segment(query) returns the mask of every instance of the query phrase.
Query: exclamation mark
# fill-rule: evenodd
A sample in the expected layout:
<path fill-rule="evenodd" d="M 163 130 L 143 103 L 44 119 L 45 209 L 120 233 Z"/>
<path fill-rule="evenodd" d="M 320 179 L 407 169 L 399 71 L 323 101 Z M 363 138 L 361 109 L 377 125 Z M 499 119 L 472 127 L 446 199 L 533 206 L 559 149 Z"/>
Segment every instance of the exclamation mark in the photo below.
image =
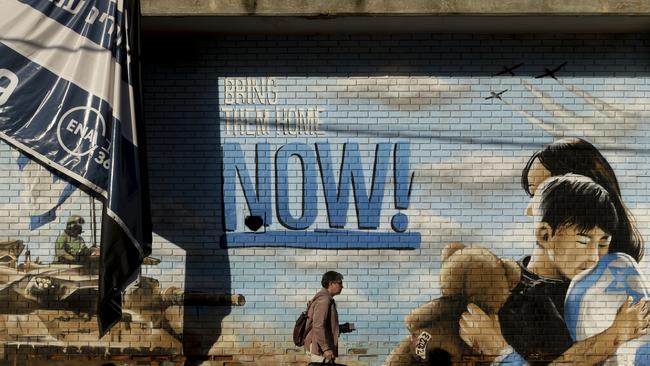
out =
<path fill-rule="evenodd" d="M 415 172 L 410 173 L 409 158 L 410 153 L 408 142 L 395 143 L 394 160 L 394 192 L 395 208 L 399 210 L 405 210 L 409 208 L 412 184 L 414 178 Z M 391 226 L 394 231 L 400 233 L 405 232 L 408 227 L 408 218 L 406 214 L 399 212 L 391 218 Z"/>

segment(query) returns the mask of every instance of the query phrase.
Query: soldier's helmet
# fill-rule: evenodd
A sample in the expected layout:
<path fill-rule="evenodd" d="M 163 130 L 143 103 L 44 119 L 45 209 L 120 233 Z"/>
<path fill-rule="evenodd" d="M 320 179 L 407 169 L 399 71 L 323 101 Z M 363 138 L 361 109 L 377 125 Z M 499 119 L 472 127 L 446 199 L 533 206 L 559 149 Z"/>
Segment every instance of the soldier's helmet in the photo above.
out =
<path fill-rule="evenodd" d="M 75 215 L 71 215 L 68 219 L 66 226 L 66 232 L 71 235 L 75 236 L 81 234 L 83 230 L 82 231 L 82 226 L 85 222 L 85 221 L 81 216 Z"/>

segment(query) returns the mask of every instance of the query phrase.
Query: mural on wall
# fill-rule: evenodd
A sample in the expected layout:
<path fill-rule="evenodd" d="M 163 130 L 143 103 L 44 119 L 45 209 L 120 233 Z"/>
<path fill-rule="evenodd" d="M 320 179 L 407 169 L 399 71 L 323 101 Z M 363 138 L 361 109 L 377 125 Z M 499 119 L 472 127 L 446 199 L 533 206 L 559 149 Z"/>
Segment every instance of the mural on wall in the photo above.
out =
<path fill-rule="evenodd" d="M 638 262 L 643 259 L 644 242 L 629 211 L 623 203 L 615 173 L 600 152 L 589 142 L 576 138 L 565 138 L 554 142 L 532 156 L 522 172 L 522 185 L 531 198 L 526 213 L 534 220 L 536 246 L 532 253 L 515 262 L 508 258 L 499 258 L 486 248 L 468 247 L 461 243 L 451 243 L 443 249 L 440 275 L 441 297 L 412 310 L 405 320 L 410 335 L 388 357 L 387 364 L 426 361 L 436 365 L 444 359 L 456 361 L 473 358 L 498 364 L 524 364 L 528 362 L 584 364 L 596 364 L 607 360 L 608 364 L 647 365 L 650 338 L 645 335 L 650 321 L 647 308 L 648 288 Z"/>
<path fill-rule="evenodd" d="M 160 261 L 147 257 L 151 251 L 151 235 L 145 173 L 142 169 L 140 126 L 144 124 L 140 111 L 138 65 L 132 51 L 139 48 L 138 1 L 68 1 L 26 0 L 0 2 L 0 12 L 6 15 L 0 19 L 0 136 L 3 143 L 3 191 L 18 195 L 7 195 L 2 207 L 3 235 L 7 240 L 0 243 L 0 252 L 5 259 L 0 270 L 0 337 L 2 341 L 2 355 L 15 354 L 12 349 L 50 348 L 49 353 L 75 352 L 85 347 L 99 354 L 109 348 L 135 347 L 150 350 L 156 346 L 166 348 L 168 353 L 178 353 L 179 342 L 163 312 L 171 305 L 177 305 L 183 294 L 175 288 L 163 294 L 157 280 L 144 276 L 126 292 L 126 287 L 138 277 L 140 263 L 156 264 Z M 101 201 L 101 253 L 97 240 L 96 200 Z M 92 225 L 92 245 L 87 245 L 82 233 L 86 220 Z M 125 321 L 109 337 L 99 338 L 121 319 Z M 136 324 L 146 332 L 129 329 Z M 121 306 L 130 308 L 123 317 Z"/>
<path fill-rule="evenodd" d="M 13 177 L 18 194 L 1 207 L 3 224 L 11 223 L 4 230 L 5 240 L 0 243 L 0 336 L 4 354 L 10 354 L 21 347 L 47 348 L 49 352 L 76 353 L 83 349 L 91 353 L 103 353 L 130 348 L 135 352 L 156 350 L 164 354 L 177 354 L 183 351 L 178 337 L 181 333 L 179 305 L 183 304 L 183 290 L 173 286 L 162 288 L 158 279 L 143 276 L 126 292 L 123 304 L 125 313 L 121 323 L 107 336 L 100 338 L 96 318 L 98 293 L 99 261 L 99 247 L 97 243 L 98 218 L 96 214 L 101 208 L 101 203 L 79 190 L 69 190 L 69 185 L 33 161 L 24 161 L 23 156 L 3 144 L 2 155 L 19 164 L 4 164 L 6 177 Z M 148 257 L 144 266 L 156 266 L 161 262 L 158 258 Z M 12 216 L 12 212 L 22 216 Z"/>
<path fill-rule="evenodd" d="M 525 211 L 534 223 L 535 249 L 516 262 L 506 257 L 500 258 L 486 248 L 467 246 L 459 242 L 449 244 L 443 249 L 439 283 L 442 296 L 412 310 L 404 319 L 410 335 L 388 355 L 385 365 L 436 364 L 474 360 L 500 365 L 547 364 L 624 364 L 645 365 L 650 363 L 650 338 L 646 335 L 650 320 L 648 310 L 649 293 L 640 263 L 644 255 L 644 240 L 630 211 L 626 206 L 614 170 L 599 150 L 585 139 L 564 136 L 589 135 L 589 131 L 570 131 L 563 125 L 555 125 L 521 110 L 526 118 L 558 139 L 532 155 L 522 169 L 521 184 L 530 201 Z M 580 88 L 562 83 L 555 74 L 568 64 L 564 62 L 534 78 L 550 77 L 570 91 L 594 104 L 608 118 L 617 114 L 610 105 L 592 97 Z M 523 85 L 549 109 L 551 98 L 523 80 Z M 483 98 L 509 104 L 504 95 L 510 89 L 505 89 Z M 554 117 L 577 117 L 560 106 Z M 514 74 L 513 70 L 524 65 L 520 63 L 493 75 Z"/>
<path fill-rule="evenodd" d="M 535 83 L 524 78 L 506 88 L 488 90 L 481 98 L 485 104 L 501 103 L 556 141 L 509 169 L 522 171 L 522 187 L 531 198 L 527 214 L 535 227 L 524 237 L 533 239 L 529 254 L 514 259 L 484 247 L 449 240 L 442 250 L 438 286 L 442 296 L 413 309 L 405 318 L 408 335 L 388 356 L 383 365 L 439 364 L 472 360 L 500 364 L 549 363 L 594 364 L 600 362 L 646 364 L 649 338 L 643 336 L 649 321 L 646 300 L 648 295 L 641 268 L 644 242 L 632 213 L 625 205 L 614 169 L 591 140 L 611 148 L 623 148 L 592 127 L 609 118 L 625 120 L 624 128 L 634 128 L 640 116 L 622 111 L 575 85 L 564 83 L 561 74 L 569 62 L 561 62 L 534 74 Z M 304 95 L 297 107 L 284 105 L 276 78 L 224 78 L 222 111 L 224 159 L 225 232 L 221 243 L 228 247 L 287 247 L 325 249 L 419 249 L 426 226 L 410 223 L 408 211 L 412 196 L 424 201 L 413 187 L 437 169 L 434 165 L 410 164 L 413 143 L 425 144 L 427 136 L 408 135 L 411 130 L 358 137 L 364 144 L 357 143 L 353 137 L 338 145 L 332 142 L 331 135 L 345 130 L 359 136 L 359 131 L 339 126 L 334 118 L 318 117 L 329 113 L 328 106 L 304 107 L 310 93 L 296 86 Z M 592 119 L 554 101 L 545 80 L 559 84 L 559 89 L 572 94 L 598 112 Z M 530 93 L 547 115 L 543 117 L 525 107 L 512 104 L 512 93 L 519 99 L 523 93 Z M 330 234 L 346 232 L 347 214 L 356 215 L 357 228 L 367 240 L 349 234 L 340 236 Z M 384 90 L 359 87 L 352 82 L 341 89 L 352 97 L 371 90 L 387 92 L 392 88 L 388 82 Z M 492 75 L 512 75 L 525 64 L 518 63 Z M 384 203 L 376 193 L 390 193 L 393 205 Z M 408 244 L 384 246 L 379 234 L 386 235 L 386 240 Z M 407 232 L 414 236 L 413 240 L 398 235 Z M 480 171 L 470 171 L 468 177 L 480 176 Z M 381 224 L 392 231 L 376 231 Z M 367 210 L 375 198 L 374 210 Z M 392 154 L 394 165 L 387 166 Z M 602 347 L 607 341 L 616 346 Z M 351 211 L 347 198 L 354 203 Z M 332 151 L 339 151 L 333 160 Z"/>
<path fill-rule="evenodd" d="M 392 143 L 381 142 L 365 146 L 363 152 L 358 142 L 334 143 L 324 140 L 309 144 L 308 139 L 325 135 L 321 129 L 321 115 L 325 110 L 319 107 L 302 107 L 280 106 L 275 78 L 224 78 L 224 105 L 221 109 L 224 136 L 256 137 L 267 141 L 255 144 L 254 152 L 243 150 L 240 143 L 225 140 L 223 144 L 223 167 L 224 228 L 227 233 L 221 238 L 225 247 L 273 246 L 321 249 L 414 249 L 420 246 L 420 233 L 408 229 L 408 216 L 404 213 L 409 207 L 414 175 L 409 165 L 410 147 L 407 141 Z M 392 208 L 395 212 L 389 220 L 391 230 L 381 230 L 382 208 L 387 200 L 392 200 Z M 319 215 L 319 200 L 325 202 L 327 223 L 317 222 Z M 373 162 L 371 169 L 364 169 L 361 156 L 369 153 Z M 254 163 L 248 165 L 244 151 L 254 154 Z M 356 225 L 349 222 L 348 213 L 354 207 Z M 386 186 L 392 176 L 392 197 Z M 246 107 L 255 104 L 270 105 L 267 107 Z M 238 212 L 246 212 L 246 218 L 238 217 Z M 300 163 L 300 170 L 296 172 L 296 162 Z M 290 178 L 300 176 L 301 182 Z M 300 142 L 290 142 L 294 138 Z"/>
<path fill-rule="evenodd" d="M 484 59 L 479 76 L 453 70 L 438 76 L 450 59 L 431 61 L 448 52 L 447 47 L 421 56 L 429 69 L 416 63 L 418 55 L 409 55 L 405 67 L 391 57 L 401 52 L 374 55 L 355 68 L 346 64 L 359 51 L 334 53 L 325 45 L 304 54 L 314 65 L 297 57 L 295 69 L 276 69 L 283 41 L 233 41 L 233 48 L 218 44 L 219 53 L 203 54 L 201 45 L 186 46 L 193 52 L 169 52 L 175 46 L 165 39 L 163 49 L 146 69 L 149 85 L 149 143 L 155 219 L 153 255 L 145 261 L 139 281 L 126 291 L 123 321 L 104 338 L 98 339 L 96 304 L 98 270 L 95 210 L 101 206 L 82 191 L 0 143 L 4 185 L 0 205 L 0 340 L 4 347 L 53 347 L 59 351 L 179 354 L 206 332 L 207 354 L 250 363 L 283 365 L 308 359 L 290 343 L 293 322 L 318 287 L 324 269 L 334 269 L 344 274 L 346 287 L 336 301 L 341 319 L 354 323 L 358 331 L 341 337 L 341 362 L 352 366 L 441 364 L 446 359 L 504 363 L 543 362 L 646 362 L 648 338 L 639 335 L 647 320 L 640 299 L 648 297 L 643 276 L 647 269 L 633 243 L 642 244 L 647 232 L 648 213 L 645 109 L 649 103 L 643 77 L 626 81 L 640 90 L 614 92 L 624 84 L 606 72 L 598 81 L 581 74 L 580 58 L 564 61 L 564 55 L 522 63 L 514 55 L 506 65 L 484 45 L 476 49 Z M 547 222 L 548 202 L 567 203 L 561 223 Z M 618 335 L 613 349 L 592 348 L 601 333 Z M 340 57 L 335 71 L 319 73 L 319 56 Z M 185 75 L 173 61 L 161 67 L 171 54 L 187 59 Z M 571 233 L 570 261 L 558 250 Z M 558 271 L 534 271 L 538 259 Z M 622 305 L 630 327 L 620 327 L 619 311 Z M 468 50 L 459 44 L 451 49 L 450 58 Z M 231 72 L 239 65 L 254 66 L 241 73 Z M 591 163 L 598 168 L 578 170 L 577 165 Z M 576 156 L 575 167 L 554 164 L 569 161 Z M 207 312 L 202 307 L 212 304 L 219 311 Z M 370 49 L 385 49 L 380 40 Z M 522 170 L 527 183 L 520 189 Z M 530 217 L 522 213 L 530 204 Z"/>

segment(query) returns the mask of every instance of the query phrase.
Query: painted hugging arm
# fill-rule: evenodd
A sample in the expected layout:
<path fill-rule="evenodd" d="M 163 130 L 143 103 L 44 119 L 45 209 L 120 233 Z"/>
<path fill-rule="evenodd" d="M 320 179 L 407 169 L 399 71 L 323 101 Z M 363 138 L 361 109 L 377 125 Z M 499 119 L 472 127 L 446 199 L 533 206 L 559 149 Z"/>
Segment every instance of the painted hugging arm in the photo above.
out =
<path fill-rule="evenodd" d="M 564 314 L 567 327 L 572 337 L 577 342 L 557 361 L 572 360 L 578 364 L 589 364 L 605 359 L 618 363 L 639 364 L 637 357 L 645 352 L 643 346 L 647 341 L 647 337 L 636 339 L 645 332 L 648 324 L 648 297 L 647 283 L 636 262 L 631 256 L 621 253 L 610 253 L 600 259 L 597 265 L 575 277 L 572 281 L 566 297 Z"/>
<path fill-rule="evenodd" d="M 650 304 L 647 300 L 642 300 L 632 305 L 632 299 L 630 296 L 623 305 L 621 305 L 611 326 L 604 331 L 598 334 L 583 340 L 578 341 L 558 358 L 553 361 L 550 365 L 567 365 L 565 364 L 590 366 L 601 362 L 614 355 L 621 344 L 644 335 L 647 330 L 649 322 L 648 311 Z"/>
<path fill-rule="evenodd" d="M 467 345 L 484 355 L 489 356 L 496 356 L 502 354 L 504 350 L 511 348 L 503 337 L 497 315 L 487 315 L 484 311 L 474 304 L 470 303 L 467 307 L 467 311 L 463 313 L 459 322 L 460 328 L 460 335 Z"/>

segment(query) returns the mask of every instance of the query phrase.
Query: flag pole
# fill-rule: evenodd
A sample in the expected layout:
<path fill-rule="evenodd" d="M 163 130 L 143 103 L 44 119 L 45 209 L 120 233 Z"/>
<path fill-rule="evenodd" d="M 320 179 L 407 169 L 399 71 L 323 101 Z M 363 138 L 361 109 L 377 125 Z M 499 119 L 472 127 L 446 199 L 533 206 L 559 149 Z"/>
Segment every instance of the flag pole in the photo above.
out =
<path fill-rule="evenodd" d="M 96 204 L 95 200 L 92 194 L 89 194 L 90 205 L 90 209 L 91 221 L 90 221 L 92 236 L 92 247 L 95 248 L 97 247 L 97 237 L 96 212 L 96 208 L 95 204 Z"/>

